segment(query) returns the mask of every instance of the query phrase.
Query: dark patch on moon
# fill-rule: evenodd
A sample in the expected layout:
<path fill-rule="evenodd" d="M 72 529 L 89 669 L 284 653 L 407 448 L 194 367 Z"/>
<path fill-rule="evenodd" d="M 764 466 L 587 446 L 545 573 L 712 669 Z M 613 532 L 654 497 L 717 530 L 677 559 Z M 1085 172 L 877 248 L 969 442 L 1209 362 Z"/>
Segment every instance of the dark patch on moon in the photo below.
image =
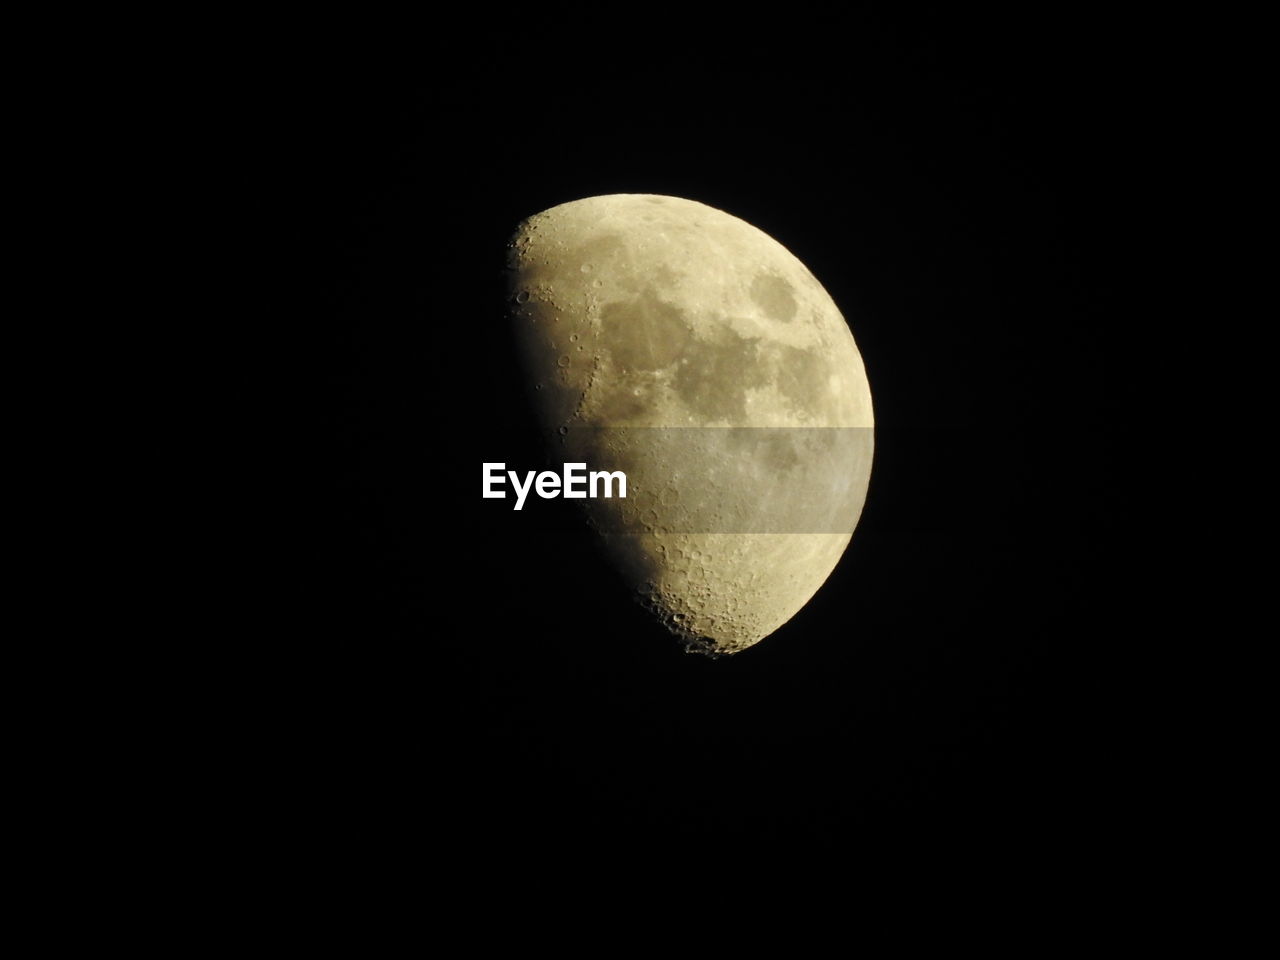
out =
<path fill-rule="evenodd" d="M 745 418 L 746 388 L 764 383 L 760 364 L 755 361 L 758 340 L 744 337 L 727 326 L 717 326 L 714 340 L 706 341 L 694 340 L 685 351 L 684 362 L 677 367 L 674 383 L 675 391 L 693 411 L 710 420 L 728 419 L 739 422 Z"/>
<path fill-rule="evenodd" d="M 787 345 L 769 345 L 776 358 L 776 382 L 778 390 L 791 402 L 797 411 L 813 416 L 827 413 L 833 404 L 828 385 L 829 365 L 827 359 L 814 350 L 798 348 Z"/>
<path fill-rule="evenodd" d="M 801 467 L 802 461 L 796 447 L 794 431 L 783 429 L 745 429 L 727 431 L 725 440 L 735 448 L 744 462 L 760 462 L 766 464 L 775 475 L 786 474 Z"/>
<path fill-rule="evenodd" d="M 751 285 L 750 292 L 752 298 L 770 318 L 780 322 L 790 322 L 796 314 L 797 304 L 792 286 L 787 280 L 774 274 L 762 273 L 756 276 Z"/>
<path fill-rule="evenodd" d="M 689 323 L 681 309 L 659 298 L 653 288 L 647 288 L 632 299 L 604 304 L 601 309 L 601 317 L 605 327 L 604 342 L 608 343 L 616 370 L 656 371 L 675 363 L 689 348 L 693 339 Z"/>
<path fill-rule="evenodd" d="M 677 284 L 679 280 L 678 274 L 664 264 L 659 264 L 653 269 L 652 273 L 655 283 L 655 285 L 663 289 L 673 289 Z"/>

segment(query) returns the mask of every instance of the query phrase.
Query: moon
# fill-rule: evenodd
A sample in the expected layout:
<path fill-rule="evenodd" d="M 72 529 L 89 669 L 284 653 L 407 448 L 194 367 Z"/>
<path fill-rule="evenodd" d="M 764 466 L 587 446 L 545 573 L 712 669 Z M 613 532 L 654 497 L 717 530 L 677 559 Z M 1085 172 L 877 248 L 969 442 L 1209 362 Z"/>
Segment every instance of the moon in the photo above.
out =
<path fill-rule="evenodd" d="M 520 223 L 507 247 L 509 314 L 545 436 L 566 462 L 585 462 L 589 470 L 622 470 L 627 476 L 627 497 L 583 500 L 589 520 L 634 596 L 691 651 L 713 655 L 738 654 L 789 621 L 825 582 L 848 546 L 865 502 L 873 456 L 874 419 L 867 375 L 848 323 L 816 277 L 780 243 L 739 218 L 695 201 L 660 195 L 620 194 L 585 198 L 550 208 Z"/>

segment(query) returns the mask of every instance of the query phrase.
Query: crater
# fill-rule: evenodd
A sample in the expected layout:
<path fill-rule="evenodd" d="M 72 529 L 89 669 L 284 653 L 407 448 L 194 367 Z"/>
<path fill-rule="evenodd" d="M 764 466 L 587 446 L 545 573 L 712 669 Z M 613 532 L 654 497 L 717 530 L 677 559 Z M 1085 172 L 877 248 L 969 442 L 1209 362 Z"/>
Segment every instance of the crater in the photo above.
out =
<path fill-rule="evenodd" d="M 592 272 L 603 273 L 613 276 L 616 272 L 614 265 L 626 249 L 626 243 L 621 235 L 614 233 L 604 233 L 593 236 L 585 242 L 559 254 L 552 269 L 557 277 L 571 277 Z"/>

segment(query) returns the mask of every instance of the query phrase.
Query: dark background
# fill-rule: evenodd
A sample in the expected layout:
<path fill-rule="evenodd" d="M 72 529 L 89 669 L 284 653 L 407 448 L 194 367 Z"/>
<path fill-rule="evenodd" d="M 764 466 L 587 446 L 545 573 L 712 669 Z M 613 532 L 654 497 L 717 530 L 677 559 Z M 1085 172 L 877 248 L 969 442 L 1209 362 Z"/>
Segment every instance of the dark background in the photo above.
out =
<path fill-rule="evenodd" d="M 280 448 L 292 469 L 275 521 L 285 543 L 275 589 L 288 603 L 262 658 L 262 684 L 281 704 L 262 763 L 292 798 L 282 818 L 325 825 L 329 847 L 406 843 L 473 863 L 584 856 L 615 861 L 678 849 L 711 859 L 733 850 L 851 859 L 867 851 L 963 844 L 1025 856 L 1076 854 L 1128 829 L 1119 776 L 1126 763 L 1106 683 L 1126 624 L 1117 612 L 1109 424 L 1115 387 L 1110 358 L 1129 333 L 1113 302 L 1127 228 L 1130 50 L 1112 18 L 1061 11 L 1019 16 L 931 11 L 901 20 L 870 14 L 729 33 L 691 33 L 662 22 L 565 21 L 430 33 L 414 57 L 321 57 L 298 71 L 282 68 L 264 102 L 260 152 L 249 159 L 274 225 L 268 238 L 285 291 L 264 310 L 286 349 Z M 851 325 L 870 378 L 878 428 L 870 497 L 848 553 L 814 599 L 774 635 L 737 657 L 713 661 L 688 655 L 627 598 L 564 503 L 530 500 L 521 513 L 479 496 L 480 462 L 497 459 L 524 470 L 542 464 L 502 316 L 500 273 L 504 243 L 518 220 L 560 202 L 613 191 L 690 197 L 743 218 L 787 246 L 819 277 Z"/>

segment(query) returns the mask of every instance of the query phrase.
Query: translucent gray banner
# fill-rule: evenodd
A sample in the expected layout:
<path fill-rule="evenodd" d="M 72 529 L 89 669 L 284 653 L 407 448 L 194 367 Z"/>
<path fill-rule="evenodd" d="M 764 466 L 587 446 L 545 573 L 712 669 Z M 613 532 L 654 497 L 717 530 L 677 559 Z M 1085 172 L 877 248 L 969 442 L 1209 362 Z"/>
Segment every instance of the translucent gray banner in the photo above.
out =
<path fill-rule="evenodd" d="M 598 477 L 593 497 L 588 483 L 576 486 L 589 494 L 581 499 L 594 526 L 607 534 L 747 533 L 753 534 L 852 533 L 866 498 L 874 444 L 874 428 L 656 427 L 566 428 L 558 432 L 559 460 L 585 464 L 585 474 L 622 472 L 625 476 L 625 498 L 615 475 L 607 492 L 602 477 Z"/>

